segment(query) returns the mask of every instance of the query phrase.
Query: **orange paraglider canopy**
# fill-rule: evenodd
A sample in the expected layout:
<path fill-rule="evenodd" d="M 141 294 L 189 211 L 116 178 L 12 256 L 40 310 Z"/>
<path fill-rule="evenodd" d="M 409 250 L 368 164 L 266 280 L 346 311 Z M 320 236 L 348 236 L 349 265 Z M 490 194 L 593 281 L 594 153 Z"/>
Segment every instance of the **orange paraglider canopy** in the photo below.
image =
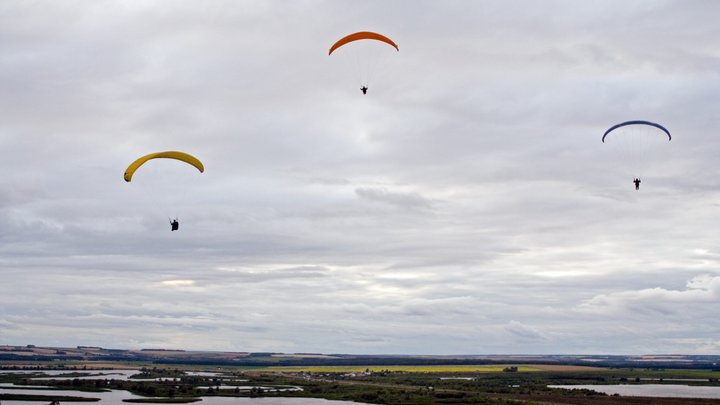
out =
<path fill-rule="evenodd" d="M 399 51 L 398 46 L 390 39 L 380 34 L 372 32 L 362 31 L 345 36 L 336 42 L 332 45 L 329 51 L 329 55 L 333 53 L 336 49 L 350 42 L 365 39 L 371 39 L 376 40 L 387 43 L 392 46 Z"/>

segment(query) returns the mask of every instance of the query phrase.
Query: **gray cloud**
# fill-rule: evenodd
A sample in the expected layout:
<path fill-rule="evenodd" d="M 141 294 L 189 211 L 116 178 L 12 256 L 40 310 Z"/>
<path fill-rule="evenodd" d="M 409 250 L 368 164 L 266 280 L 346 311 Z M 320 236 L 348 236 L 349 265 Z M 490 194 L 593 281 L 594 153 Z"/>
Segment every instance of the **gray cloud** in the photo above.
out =
<path fill-rule="evenodd" d="M 713 226 L 720 189 L 717 160 L 720 98 L 717 4 L 710 2 L 614 2 L 579 6 L 568 1 L 532 2 L 308 2 L 173 2 L 170 7 L 129 1 L 91 5 L 69 1 L 41 5 L 11 0 L 0 5 L 0 197 L 0 343 L 237 350 L 402 353 L 564 353 L 714 352 L 720 330 L 705 321 L 718 300 L 719 255 Z M 633 191 L 629 171 L 599 140 L 604 129 L 625 119 L 661 120 L 675 137 L 664 153 L 650 156 L 640 192 Z M 364 97 L 352 69 L 326 52 L 332 41 L 360 28 L 381 31 L 399 42 Z M 131 160 L 152 150 L 189 150 L 206 164 L 202 174 L 165 161 L 145 168 L 128 184 L 120 176 Z M 180 232 L 169 232 L 167 218 L 180 216 Z"/>
<path fill-rule="evenodd" d="M 360 198 L 389 204 L 397 206 L 401 208 L 427 208 L 431 206 L 431 201 L 414 192 L 396 192 L 390 191 L 385 188 L 369 187 L 360 187 L 355 189 L 355 192 Z"/>
<path fill-rule="evenodd" d="M 720 276 L 702 275 L 693 278 L 687 282 L 686 289 L 682 290 L 671 290 L 659 287 L 644 289 L 636 291 L 622 291 L 596 296 L 579 306 L 579 309 L 593 313 L 614 314 L 625 311 L 653 316 L 657 315 L 661 316 L 702 317 L 703 313 L 708 315 L 712 311 L 709 307 L 720 300 Z"/>
<path fill-rule="evenodd" d="M 535 328 L 521 323 L 516 321 L 511 321 L 506 325 L 505 329 L 507 332 L 515 337 L 525 340 L 541 340 L 545 339 L 542 333 Z"/>

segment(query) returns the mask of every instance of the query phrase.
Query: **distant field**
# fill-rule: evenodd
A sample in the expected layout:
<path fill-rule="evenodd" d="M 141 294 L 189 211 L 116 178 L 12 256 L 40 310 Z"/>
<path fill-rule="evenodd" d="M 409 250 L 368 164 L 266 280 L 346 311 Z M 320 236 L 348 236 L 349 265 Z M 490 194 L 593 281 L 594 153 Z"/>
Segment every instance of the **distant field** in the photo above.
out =
<path fill-rule="evenodd" d="M 357 366 L 277 366 L 253 368 L 253 371 L 278 372 L 302 372 L 325 373 L 360 373 L 368 370 L 376 372 L 387 370 L 393 372 L 437 373 L 479 373 L 502 372 L 504 368 L 516 365 L 411 365 L 367 366 L 359 365 Z M 595 369 L 595 368 L 572 366 L 547 366 L 552 368 L 546 370 L 546 366 L 538 365 L 528 366 L 518 365 L 518 372 L 533 372 L 549 370 L 556 371 L 567 371 Z"/>
<path fill-rule="evenodd" d="M 540 371 L 569 371 L 573 372 L 592 371 L 605 371 L 609 369 L 605 367 L 586 366 L 570 365 L 532 365 Z"/>

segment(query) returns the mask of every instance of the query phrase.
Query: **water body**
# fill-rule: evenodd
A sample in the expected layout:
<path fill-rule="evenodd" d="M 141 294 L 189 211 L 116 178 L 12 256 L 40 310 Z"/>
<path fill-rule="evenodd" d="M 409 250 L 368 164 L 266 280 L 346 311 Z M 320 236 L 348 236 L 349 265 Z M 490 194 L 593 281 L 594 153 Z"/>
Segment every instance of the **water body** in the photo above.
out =
<path fill-rule="evenodd" d="M 0 386 L 0 393 L 35 395 L 50 395 L 71 396 L 89 398 L 100 398 L 99 402 L 83 402 L 63 401 L 62 405 L 130 405 L 122 400 L 146 398 L 136 395 L 124 390 L 113 390 L 105 392 L 85 392 L 70 390 L 47 390 L 40 386 L 18 386 L 3 382 Z M 233 397 L 200 397 L 201 401 L 190 403 L 200 405 L 285 405 L 345 405 L 358 403 L 347 401 L 334 401 L 312 398 L 255 398 Z M 78 378 L 89 379 L 105 379 L 128 380 L 130 376 L 139 372 L 138 370 L 85 370 L 97 375 L 82 377 L 56 377 L 57 380 Z M 44 401 L 21 401 L 3 400 L 2 405 L 45 405 Z M 299 387 L 278 386 L 276 387 L 261 387 L 267 390 L 303 390 Z M 43 371 L 41 372 L 57 376 L 73 371 Z M 30 371 L 0 370 L 0 374 L 8 372 L 17 373 L 28 373 Z M 221 377 L 219 373 L 202 373 L 209 377 Z M 242 388 L 251 389 L 253 386 L 245 386 Z M 49 378 L 36 378 L 41 381 Z M 142 381 L 136 379 L 132 381 Z"/>
<path fill-rule="evenodd" d="M 89 380 L 102 379 L 129 380 L 130 376 L 140 373 L 140 370 L 0 370 L 0 374 L 24 374 L 41 373 L 51 376 L 49 377 L 43 377 L 31 378 L 34 380 L 71 380 L 76 378 Z M 87 373 L 92 375 L 80 377 L 62 376 L 73 373 Z M 133 379 L 137 381 L 143 381 L 143 379 Z"/>
<path fill-rule="evenodd" d="M 99 398 L 100 402 L 81 402 L 63 401 L 62 405 L 91 405 L 95 404 L 106 405 L 130 405 L 122 400 L 129 399 L 136 399 L 145 398 L 123 390 L 114 390 L 107 392 L 84 392 L 69 390 L 52 390 L 52 391 L 37 389 L 9 389 L 5 386 L 0 386 L 0 393 L 24 394 L 33 395 L 62 395 L 91 398 Z M 355 402 L 343 401 L 331 401 L 322 399 L 308 398 L 254 398 L 232 397 L 201 397 L 201 401 L 189 404 L 206 405 L 236 405 L 240 404 L 257 405 L 280 405 L 284 404 L 293 405 L 339 405 L 356 404 Z M 46 404 L 42 401 L 19 401 L 3 400 L 2 405 L 35 405 Z"/>
<path fill-rule="evenodd" d="M 132 375 L 139 374 L 141 370 L 126 369 L 111 370 L 43 370 L 37 371 L 48 375 L 51 377 L 36 377 L 31 379 L 39 381 L 54 380 L 71 380 L 75 379 L 84 380 L 102 380 L 139 381 L 154 381 L 171 380 L 174 378 L 166 377 L 162 377 L 146 379 L 138 378 L 130 378 Z M 236 382 L 244 382 L 249 380 L 235 378 L 216 372 L 185 372 L 183 376 L 191 376 L 213 378 L 220 378 L 220 385 L 237 385 Z M 30 374 L 32 371 L 22 370 L 0 370 L 0 374 L 6 373 L 21 374 Z M 72 373 L 87 373 L 92 375 L 78 377 L 64 376 Z"/>
<path fill-rule="evenodd" d="M 695 386 L 668 384 L 649 384 L 627 385 L 549 385 L 550 388 L 577 389 L 587 389 L 605 393 L 609 395 L 617 394 L 623 396 L 662 397 L 668 398 L 672 397 L 679 398 L 691 398 L 720 399 L 720 386 Z"/>

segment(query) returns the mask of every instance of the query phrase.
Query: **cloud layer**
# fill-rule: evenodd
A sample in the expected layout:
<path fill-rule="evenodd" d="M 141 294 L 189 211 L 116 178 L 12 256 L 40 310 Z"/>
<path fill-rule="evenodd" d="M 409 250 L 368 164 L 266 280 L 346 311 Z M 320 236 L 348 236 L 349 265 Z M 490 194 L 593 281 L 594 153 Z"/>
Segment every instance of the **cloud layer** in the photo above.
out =
<path fill-rule="evenodd" d="M 0 344 L 87 345 L 253 351 L 439 354 L 528 353 L 717 353 L 720 326 L 709 321 L 720 299 L 720 258 L 714 226 L 720 194 L 718 120 L 720 82 L 719 3 L 702 1 L 604 2 L 595 6 L 565 1 L 536 2 L 308 1 L 291 2 L 112 2 L 106 3 L 5 1 L 0 7 L 0 212 Z M 641 191 L 635 192 L 628 163 L 599 141 L 606 128 L 631 118 L 662 122 L 675 136 L 670 144 L 646 158 Z M 374 73 L 368 94 L 363 97 L 353 65 L 326 50 L 339 37 L 360 29 L 383 32 L 398 43 Z M 138 156 L 160 150 L 186 150 L 205 162 L 205 174 L 172 162 L 145 168 L 128 184 L 121 179 L 125 167 Z M 170 233 L 167 217 L 180 217 L 180 231 Z"/>

